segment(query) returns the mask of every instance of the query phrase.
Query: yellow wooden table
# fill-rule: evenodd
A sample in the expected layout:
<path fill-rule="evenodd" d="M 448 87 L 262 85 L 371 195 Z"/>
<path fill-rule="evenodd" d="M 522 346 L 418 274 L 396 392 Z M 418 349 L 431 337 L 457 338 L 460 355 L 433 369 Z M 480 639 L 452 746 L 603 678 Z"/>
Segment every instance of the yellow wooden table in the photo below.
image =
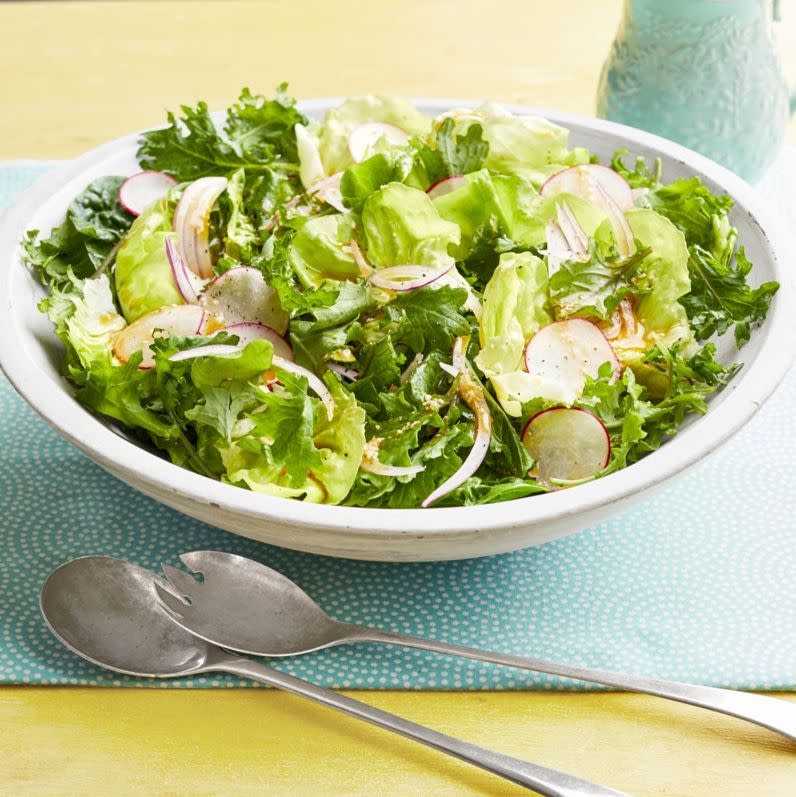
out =
<path fill-rule="evenodd" d="M 212 108 L 227 105 L 243 85 L 267 92 L 285 78 L 299 97 L 375 92 L 456 97 L 483 97 L 591 112 L 599 68 L 620 15 L 621 0 L 504 0 L 466 3 L 461 0 L 276 0 L 269 2 L 0 3 L 0 158 L 68 158 L 105 140 L 164 120 L 164 109 L 205 98 Z M 19 687 L 0 690 L 0 795 L 270 795 L 371 797 L 375 794 L 423 796 L 509 795 L 527 792 L 415 744 L 271 690 L 175 691 Z M 676 704 L 639 696 L 611 694 L 359 692 L 362 699 L 454 735 L 612 785 L 639 797 L 792 797 L 796 792 L 795 750 L 761 729 Z M 791 74 L 796 74 L 796 25 L 790 25 L 783 48 Z"/>

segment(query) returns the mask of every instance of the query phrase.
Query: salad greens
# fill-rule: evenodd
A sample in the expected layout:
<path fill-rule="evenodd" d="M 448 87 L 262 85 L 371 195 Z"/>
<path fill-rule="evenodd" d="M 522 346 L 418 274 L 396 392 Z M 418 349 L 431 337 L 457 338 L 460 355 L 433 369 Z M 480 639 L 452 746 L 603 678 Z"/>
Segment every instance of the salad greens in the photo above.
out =
<path fill-rule="evenodd" d="M 582 483 L 627 466 L 663 445 L 689 415 L 708 411 L 707 398 L 726 384 L 740 366 L 719 364 L 712 337 L 732 331 L 740 347 L 765 315 L 778 284 L 749 285 L 751 266 L 730 222 L 731 197 L 713 194 L 696 176 L 664 185 L 660 168 L 618 151 L 606 167 L 584 148 L 570 146 L 567 130 L 544 119 L 516 116 L 495 105 L 453 110 L 431 120 L 405 100 L 383 97 L 350 98 L 319 121 L 302 115 L 282 85 L 271 99 L 245 91 L 220 122 L 200 103 L 169 116 L 167 126 L 142 134 L 138 151 L 141 174 L 94 179 L 69 205 L 64 222 L 47 235 L 31 230 L 22 242 L 27 263 L 49 292 L 40 305 L 66 347 L 63 368 L 80 401 L 185 468 L 263 494 L 323 503 L 395 508 L 476 504 L 512 500 Z"/>

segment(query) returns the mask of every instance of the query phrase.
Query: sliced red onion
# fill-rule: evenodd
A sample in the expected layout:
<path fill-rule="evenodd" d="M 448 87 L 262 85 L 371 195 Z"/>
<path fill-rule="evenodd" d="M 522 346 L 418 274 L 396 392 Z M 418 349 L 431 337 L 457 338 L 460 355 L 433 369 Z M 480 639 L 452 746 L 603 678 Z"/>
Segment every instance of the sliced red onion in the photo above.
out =
<path fill-rule="evenodd" d="M 376 270 L 368 263 L 361 248 L 357 242 L 353 240 L 348 244 L 348 248 L 357 266 L 362 277 L 367 278 Z"/>
<path fill-rule="evenodd" d="M 455 343 L 453 353 L 453 365 L 460 373 L 458 392 L 463 401 L 469 406 L 475 417 L 475 437 L 473 446 L 465 460 L 456 472 L 422 502 L 421 506 L 425 509 L 456 489 L 477 472 L 488 451 L 491 438 L 492 420 L 483 390 L 471 377 L 466 366 L 466 352 L 468 339 L 459 337 Z"/>
<path fill-rule="evenodd" d="M 613 199 L 603 188 L 599 183 L 596 187 L 602 205 L 609 218 L 614 234 L 619 251 L 623 256 L 628 257 L 634 254 L 636 250 L 634 237 L 632 231 L 622 210 Z"/>
<path fill-rule="evenodd" d="M 400 383 L 405 384 L 417 368 L 423 362 L 424 356 L 422 353 L 417 353 L 400 377 Z"/>
<path fill-rule="evenodd" d="M 433 268 L 421 265 L 401 265 L 379 269 L 370 276 L 370 282 L 378 288 L 400 292 L 408 292 L 429 285 L 447 274 L 453 268 L 452 264 L 439 268 Z"/>
<path fill-rule="evenodd" d="M 228 344 L 211 344 L 180 351 L 171 356 L 168 360 L 175 362 L 211 356 L 230 356 L 238 353 L 244 348 L 241 344 L 236 345 Z"/>
<path fill-rule="evenodd" d="M 463 175 L 454 175 L 442 179 L 434 183 L 428 188 L 426 192 L 431 199 L 440 197 L 459 189 L 467 184 L 467 178 Z"/>
<path fill-rule="evenodd" d="M 588 255 L 588 237 L 577 220 L 568 204 L 564 202 L 556 204 L 556 213 L 558 224 L 569 246 L 576 254 L 578 259 L 585 259 Z"/>
<path fill-rule="evenodd" d="M 202 284 L 197 277 L 187 266 L 179 252 L 175 243 L 171 238 L 167 238 L 165 244 L 166 252 L 176 286 L 184 301 L 188 304 L 197 304 L 199 300 L 198 292 L 201 288 Z"/>
<path fill-rule="evenodd" d="M 452 365 L 447 363 L 442 362 L 439 364 L 440 368 L 454 378 L 457 377 L 460 372 L 460 370 L 456 368 Z"/>
<path fill-rule="evenodd" d="M 333 398 L 329 390 L 320 378 L 310 371 L 295 363 L 281 357 L 274 355 L 272 362 L 274 366 L 283 370 L 303 377 L 307 379 L 309 386 L 318 396 L 326 408 L 328 419 L 332 420 L 334 413 L 335 407 Z"/>
<path fill-rule="evenodd" d="M 342 377 L 350 381 L 357 381 L 361 375 L 358 371 L 345 367 L 342 363 L 328 362 L 326 364 L 327 368 Z"/>
<path fill-rule="evenodd" d="M 155 202 L 166 195 L 171 188 L 178 184 L 173 177 L 163 172 L 149 170 L 140 172 L 128 178 L 121 186 L 118 193 L 119 202 L 127 212 L 135 216 L 139 216 Z"/>
<path fill-rule="evenodd" d="M 263 324 L 252 322 L 242 322 L 225 326 L 223 331 L 235 335 L 239 338 L 239 346 L 243 347 L 254 340 L 262 339 L 268 340 L 272 343 L 275 355 L 290 361 L 294 360 L 293 350 L 285 338 L 272 328 Z"/>
<path fill-rule="evenodd" d="M 227 187 L 227 179 L 221 177 L 204 177 L 193 182 L 185 188 L 175 210 L 173 226 L 178 235 L 181 251 L 189 268 L 200 277 L 207 279 L 213 276 L 212 263 L 209 247 L 209 218 L 211 210 L 219 196 Z"/>
<path fill-rule="evenodd" d="M 343 172 L 339 172 L 329 177 L 324 179 L 312 186 L 308 191 L 309 195 L 320 199 L 332 207 L 341 212 L 348 212 L 343 200 L 340 187 Z"/>

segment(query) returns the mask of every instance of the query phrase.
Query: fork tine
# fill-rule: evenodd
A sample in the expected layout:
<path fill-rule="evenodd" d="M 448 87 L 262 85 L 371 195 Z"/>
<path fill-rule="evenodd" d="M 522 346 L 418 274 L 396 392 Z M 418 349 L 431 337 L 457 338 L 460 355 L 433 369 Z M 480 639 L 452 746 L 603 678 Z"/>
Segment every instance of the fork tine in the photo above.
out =
<path fill-rule="evenodd" d="M 166 578 L 173 587 L 182 595 L 190 597 L 200 584 L 189 574 L 184 571 L 167 564 L 161 564 L 162 570 Z"/>
<path fill-rule="evenodd" d="M 166 613 L 179 619 L 183 619 L 183 613 L 188 604 L 157 582 L 153 582 L 154 587 L 161 607 Z"/>

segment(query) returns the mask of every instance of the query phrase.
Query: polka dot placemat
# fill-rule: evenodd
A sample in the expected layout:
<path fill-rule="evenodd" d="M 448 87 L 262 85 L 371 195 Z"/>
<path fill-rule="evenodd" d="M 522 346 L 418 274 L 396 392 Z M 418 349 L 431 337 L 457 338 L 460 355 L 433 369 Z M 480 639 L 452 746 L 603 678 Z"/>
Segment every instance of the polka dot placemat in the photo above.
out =
<path fill-rule="evenodd" d="M 210 676 L 156 683 L 118 676 L 95 668 L 64 649 L 47 630 L 38 611 L 37 596 L 46 574 L 68 559 L 93 553 L 123 557 L 155 569 L 187 550 L 210 547 L 256 558 L 293 578 L 337 618 L 464 644 L 568 662 L 715 685 L 760 689 L 796 689 L 796 473 L 793 466 L 796 442 L 796 368 L 775 395 L 739 435 L 669 489 L 627 513 L 567 539 L 511 554 L 451 563 L 399 564 L 344 561 L 292 552 L 243 539 L 184 517 L 125 486 L 68 445 L 19 398 L 4 378 L 0 384 L 0 683 L 197 687 L 238 685 L 237 679 Z M 361 644 L 276 662 L 275 666 L 326 685 L 341 687 L 428 689 L 544 689 L 583 688 L 562 679 L 376 644 Z M 0 168 L 0 203 L 25 187 L 43 168 L 30 165 Z"/>

